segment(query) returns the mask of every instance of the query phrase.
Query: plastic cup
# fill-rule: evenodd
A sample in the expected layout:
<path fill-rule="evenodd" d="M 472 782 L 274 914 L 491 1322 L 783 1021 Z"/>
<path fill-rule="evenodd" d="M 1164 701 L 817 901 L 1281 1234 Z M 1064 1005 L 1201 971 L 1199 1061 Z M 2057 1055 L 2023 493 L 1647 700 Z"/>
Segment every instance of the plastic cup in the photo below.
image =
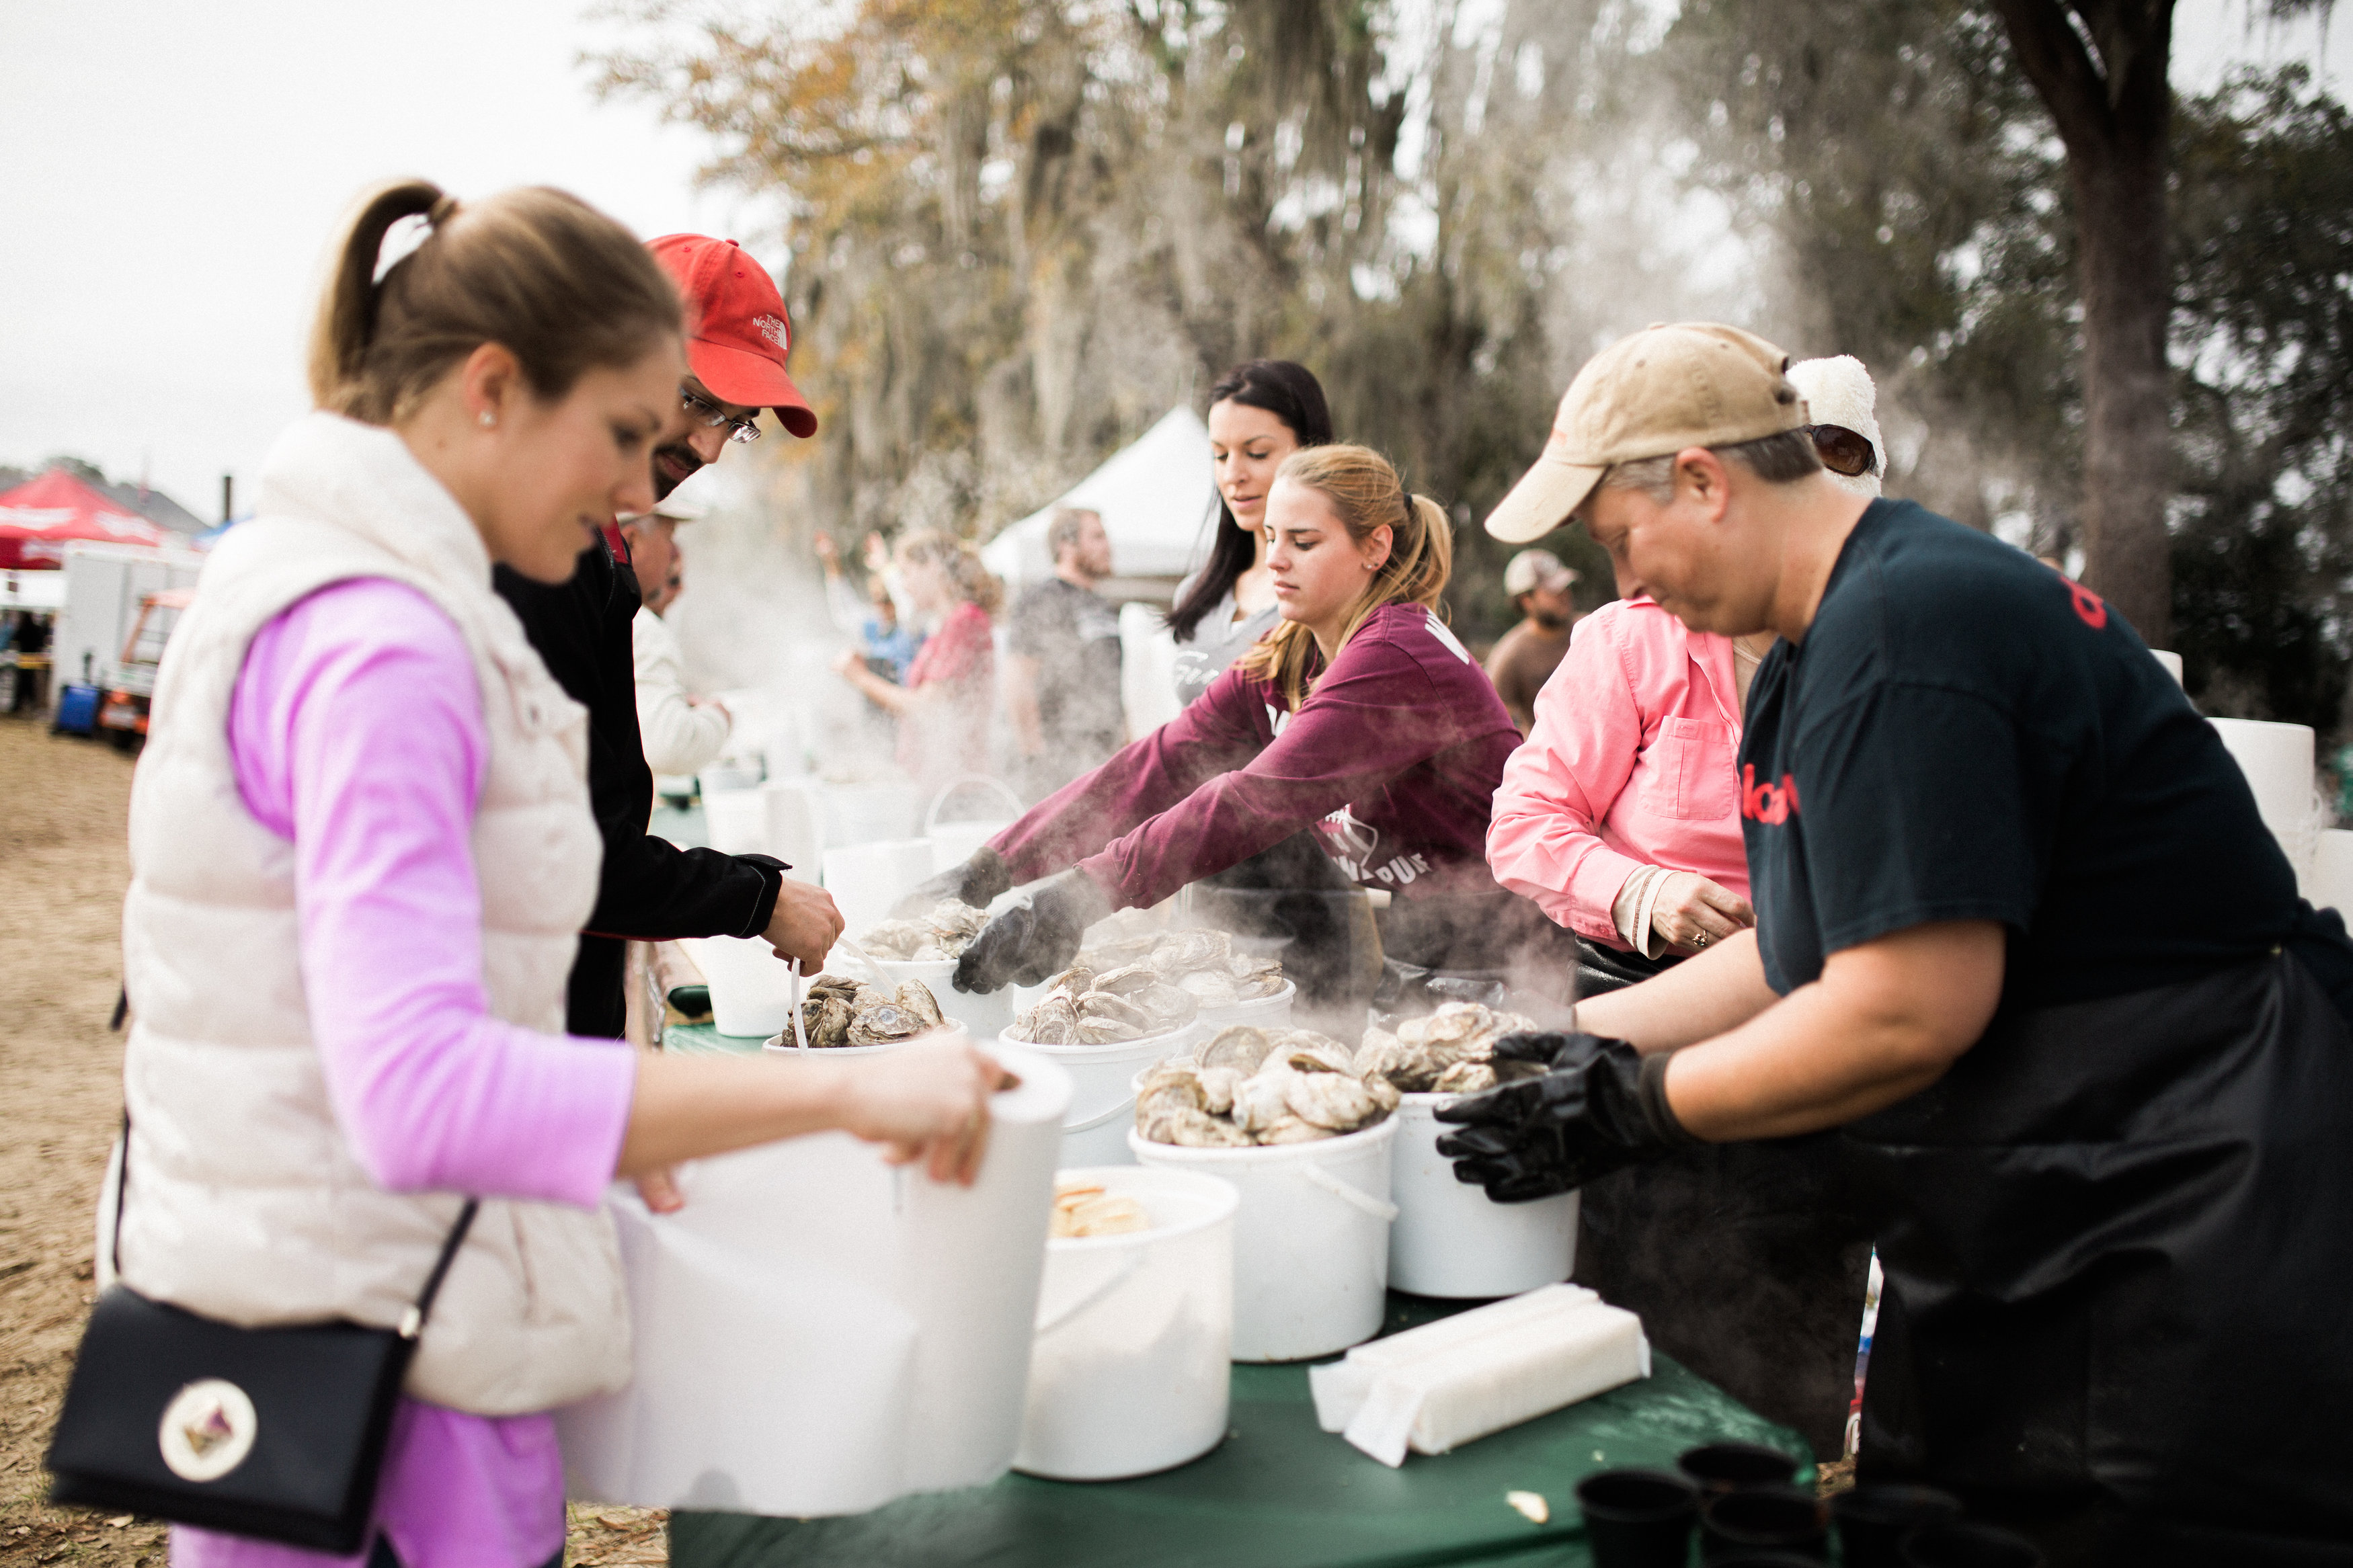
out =
<path fill-rule="evenodd" d="M 1595 1568 L 1684 1568 L 1700 1494 L 1697 1488 L 1684 1477 L 1659 1469 L 1622 1468 L 1599 1472 L 1585 1478 L 1576 1489 Z"/>
<path fill-rule="evenodd" d="M 1785 1552 L 1822 1562 L 1827 1556 L 1826 1507 L 1817 1497 L 1790 1486 L 1748 1488 L 1717 1493 L 1707 1500 L 1702 1511 L 1702 1558 L 1707 1564 L 1758 1550 Z"/>
<path fill-rule="evenodd" d="M 1983 1524 L 1952 1522 L 1914 1531 L 1904 1539 L 1900 1562 L 1907 1568 L 2042 1568 L 2046 1558 L 2033 1543 L 2008 1531 Z"/>
<path fill-rule="evenodd" d="M 1902 1568 L 1904 1540 L 1917 1530 L 1958 1521 L 1964 1510 L 1959 1499 L 1936 1488 L 1909 1484 L 1864 1485 L 1832 1497 L 1830 1507 L 1841 1542 L 1843 1562 L 1850 1568 Z"/>
<path fill-rule="evenodd" d="M 1678 1458 L 1677 1468 L 1707 1494 L 1751 1488 L 1788 1486 L 1798 1470 L 1798 1460 L 1779 1449 L 1745 1442 L 1721 1442 L 1688 1449 Z"/>

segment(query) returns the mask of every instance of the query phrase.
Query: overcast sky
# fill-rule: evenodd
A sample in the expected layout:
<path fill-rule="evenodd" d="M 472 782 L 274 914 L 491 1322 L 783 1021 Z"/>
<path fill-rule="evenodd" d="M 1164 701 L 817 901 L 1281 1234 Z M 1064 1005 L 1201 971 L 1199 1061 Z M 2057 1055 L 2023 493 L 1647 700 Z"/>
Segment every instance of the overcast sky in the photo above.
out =
<path fill-rule="evenodd" d="M 417 173 L 465 195 L 531 182 L 568 187 L 647 236 L 690 228 L 737 237 L 772 264 L 780 253 L 772 224 L 728 193 L 696 193 L 691 177 L 707 147 L 695 132 L 660 125 L 642 103 L 596 104 L 576 56 L 607 36 L 586 21 L 583 0 L 408 0 L 368 6 L 342 0 L 113 0 L 96 5 L 0 0 L 0 462 L 26 466 L 57 451 L 84 455 L 121 479 L 146 475 L 202 517 L 216 517 L 223 470 L 248 486 L 275 433 L 306 407 L 301 348 L 324 246 L 347 202 L 372 180 Z M 2183 0 L 2177 23 L 2176 83 L 2191 91 L 2210 85 L 2234 60 L 2323 59 L 2340 96 L 2353 78 L 2353 26 L 2245 27 L 2246 0 Z"/>

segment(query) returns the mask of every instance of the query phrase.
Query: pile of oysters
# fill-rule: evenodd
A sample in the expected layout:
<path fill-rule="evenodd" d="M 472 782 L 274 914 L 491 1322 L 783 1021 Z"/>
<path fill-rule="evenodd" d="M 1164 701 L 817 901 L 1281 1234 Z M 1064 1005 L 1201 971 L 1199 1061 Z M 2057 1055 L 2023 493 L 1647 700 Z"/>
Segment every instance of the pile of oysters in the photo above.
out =
<path fill-rule="evenodd" d="M 929 914 L 907 920 L 890 919 L 878 922 L 857 939 L 859 946 L 874 958 L 907 962 L 939 961 L 959 957 L 989 921 L 986 911 L 955 900 L 942 900 Z"/>
<path fill-rule="evenodd" d="M 1380 1078 L 1404 1092 L 1479 1093 L 1515 1078 L 1541 1076 L 1544 1068 L 1538 1064 L 1494 1060 L 1493 1045 L 1504 1035 L 1536 1031 L 1541 1026 L 1523 1014 L 1495 1011 L 1478 1003 L 1445 1004 L 1431 1014 L 1400 1022 L 1393 1033 L 1377 1027 L 1367 1028 L 1354 1060 L 1359 1075 Z"/>
<path fill-rule="evenodd" d="M 1502 1035 L 1536 1030 L 1535 1019 L 1471 1003 L 1454 1003 L 1388 1030 L 1369 1027 L 1356 1051 L 1314 1031 L 1236 1026 L 1221 1030 L 1193 1057 L 1174 1058 L 1153 1068 L 1139 1086 L 1136 1126 L 1147 1141 L 1194 1147 L 1233 1147 L 1296 1142 L 1336 1136 L 1380 1122 L 1408 1092 L 1473 1093 L 1546 1070 L 1538 1064 L 1494 1060 L 1493 1045 Z"/>
<path fill-rule="evenodd" d="M 903 1040 L 946 1025 L 933 992 L 920 981 L 910 979 L 892 991 L 881 986 L 830 974 L 819 974 L 811 984 L 802 1005 L 802 1025 L 811 1049 L 880 1045 Z M 793 1044 L 788 1032 L 779 1043 Z"/>
<path fill-rule="evenodd" d="M 1147 1141 L 1194 1147 L 1240 1147 L 1302 1142 L 1335 1137 L 1380 1122 L 1399 1104 L 1399 1092 L 1383 1078 L 1358 1075 L 1349 1048 L 1328 1037 L 1308 1030 L 1234 1026 L 1222 1030 L 1204 1046 L 1198 1057 L 1175 1058 L 1154 1068 L 1140 1083 L 1136 1106 L 1138 1130 Z"/>
<path fill-rule="evenodd" d="M 1099 973 L 1133 965 L 1148 965 L 1155 974 L 1190 994 L 1201 1008 L 1219 1008 L 1277 994 L 1284 984 L 1280 961 L 1233 952 L 1229 933 L 1209 929 L 1146 933 L 1099 942 L 1081 952 L 1076 963 Z"/>
<path fill-rule="evenodd" d="M 1134 1040 L 1179 1029 L 1192 1023 L 1199 1008 L 1192 994 L 1172 984 L 1149 963 L 1127 963 L 1099 973 L 1082 961 L 1050 979 L 1046 994 L 1017 1016 L 1011 1038 L 1049 1045 L 1103 1045 Z"/>

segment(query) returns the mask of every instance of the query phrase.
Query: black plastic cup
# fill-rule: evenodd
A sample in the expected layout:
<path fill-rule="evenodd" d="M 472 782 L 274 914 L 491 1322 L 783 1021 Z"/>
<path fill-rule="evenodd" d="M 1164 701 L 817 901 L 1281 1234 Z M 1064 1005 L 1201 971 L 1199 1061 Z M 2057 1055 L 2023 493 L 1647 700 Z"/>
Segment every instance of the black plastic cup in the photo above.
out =
<path fill-rule="evenodd" d="M 1824 1562 L 1828 1553 L 1827 1509 L 1819 1498 L 1790 1486 L 1748 1488 L 1719 1493 L 1708 1500 L 1702 1510 L 1702 1559 L 1709 1563 L 1758 1551 L 1778 1551 Z"/>
<path fill-rule="evenodd" d="M 1905 1568 L 2044 1568 L 2045 1557 L 2031 1542 L 2007 1531 L 1985 1524 L 1953 1522 L 1914 1531 L 1903 1540 L 1901 1561 Z"/>
<path fill-rule="evenodd" d="M 1831 1504 L 1847 1568 L 1902 1568 L 1904 1540 L 1917 1530 L 1957 1522 L 1964 1513 L 1960 1499 L 1936 1488 L 1908 1484 L 1861 1486 L 1832 1497 Z"/>
<path fill-rule="evenodd" d="M 1683 1476 L 1658 1469 L 1623 1468 L 1599 1472 L 1584 1479 L 1576 1489 L 1595 1568 L 1685 1568 L 1700 1494 L 1694 1484 Z"/>
<path fill-rule="evenodd" d="M 1746 1442 L 1722 1442 L 1688 1449 L 1677 1460 L 1678 1469 L 1708 1494 L 1757 1487 L 1787 1486 L 1794 1479 L 1799 1461 L 1781 1450 Z"/>

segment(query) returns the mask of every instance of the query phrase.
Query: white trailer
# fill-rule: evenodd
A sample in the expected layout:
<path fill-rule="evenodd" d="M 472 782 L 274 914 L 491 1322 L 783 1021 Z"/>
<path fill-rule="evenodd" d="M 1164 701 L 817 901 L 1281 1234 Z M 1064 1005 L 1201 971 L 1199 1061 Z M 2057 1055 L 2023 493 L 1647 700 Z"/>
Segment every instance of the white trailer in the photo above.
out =
<path fill-rule="evenodd" d="M 205 556 L 190 551 L 77 542 L 67 546 L 62 572 L 65 581 L 65 605 L 57 617 L 53 645 L 52 705 L 65 685 L 103 681 L 109 669 L 121 656 L 125 641 L 137 623 L 145 595 L 195 585 Z"/>

